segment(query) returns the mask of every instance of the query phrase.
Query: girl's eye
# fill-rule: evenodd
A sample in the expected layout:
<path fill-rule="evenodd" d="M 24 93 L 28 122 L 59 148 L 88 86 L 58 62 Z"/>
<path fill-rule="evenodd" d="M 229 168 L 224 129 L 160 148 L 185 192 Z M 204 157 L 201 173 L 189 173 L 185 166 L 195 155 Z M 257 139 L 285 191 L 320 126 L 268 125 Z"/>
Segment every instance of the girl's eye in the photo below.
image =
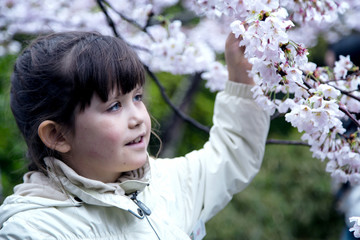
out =
<path fill-rule="evenodd" d="M 114 103 L 109 109 L 107 109 L 108 112 L 112 112 L 117 111 L 121 108 L 121 103 L 119 102 Z"/>
<path fill-rule="evenodd" d="M 139 94 L 135 95 L 134 99 L 133 97 L 134 101 L 142 101 L 143 97 L 143 95 L 142 94 Z"/>

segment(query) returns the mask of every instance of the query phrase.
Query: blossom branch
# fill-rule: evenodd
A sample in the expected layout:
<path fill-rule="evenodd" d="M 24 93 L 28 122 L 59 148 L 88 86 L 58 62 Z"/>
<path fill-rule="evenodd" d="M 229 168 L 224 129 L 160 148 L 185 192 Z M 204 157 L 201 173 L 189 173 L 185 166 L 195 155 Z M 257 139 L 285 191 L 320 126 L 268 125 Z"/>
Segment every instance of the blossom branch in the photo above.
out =
<path fill-rule="evenodd" d="M 145 33 L 154 41 L 154 39 L 152 35 L 146 31 L 146 27 L 148 26 L 150 22 L 150 19 L 149 17 L 144 27 L 142 27 L 139 23 L 132 19 L 126 16 L 122 13 L 114 8 L 110 3 L 105 0 L 98 0 L 98 2 L 101 1 L 103 2 L 116 13 L 124 20 L 137 28 L 141 31 Z M 149 16 L 150 17 L 152 16 L 152 13 L 150 13 Z M 106 14 L 103 9 L 102 7 L 103 12 Z"/>

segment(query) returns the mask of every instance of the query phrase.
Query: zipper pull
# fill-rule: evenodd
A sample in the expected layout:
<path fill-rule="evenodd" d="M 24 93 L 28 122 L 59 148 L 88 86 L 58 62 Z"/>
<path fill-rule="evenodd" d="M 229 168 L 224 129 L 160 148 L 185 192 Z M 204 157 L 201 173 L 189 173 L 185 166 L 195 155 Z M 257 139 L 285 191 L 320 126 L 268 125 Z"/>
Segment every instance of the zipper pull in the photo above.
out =
<path fill-rule="evenodd" d="M 143 211 L 145 215 L 149 216 L 151 213 L 151 211 L 144 203 L 137 199 L 137 192 L 136 192 L 132 194 L 131 200 L 133 200 L 136 205 Z"/>

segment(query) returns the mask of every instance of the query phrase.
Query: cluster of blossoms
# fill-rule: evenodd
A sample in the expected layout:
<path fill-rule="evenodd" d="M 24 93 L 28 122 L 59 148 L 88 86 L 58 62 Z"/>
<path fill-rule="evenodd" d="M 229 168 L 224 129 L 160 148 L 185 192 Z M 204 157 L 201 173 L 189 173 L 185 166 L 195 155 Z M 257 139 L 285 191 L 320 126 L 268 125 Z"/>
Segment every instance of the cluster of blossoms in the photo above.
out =
<path fill-rule="evenodd" d="M 353 30 L 358 31 L 360 30 L 360 24 L 359 26 L 358 21 L 360 6 L 360 2 L 355 0 L 345 0 L 341 1 L 295 1 L 289 1 L 290 6 L 284 6 L 288 9 L 293 9 L 290 14 L 292 20 L 299 26 L 288 33 L 292 40 L 303 42 L 308 47 L 313 46 L 317 43 L 317 39 L 319 34 L 323 35 L 329 43 L 334 43 L 338 41 L 343 37 L 349 35 Z M 338 17 L 340 13 L 342 17 Z"/>
<path fill-rule="evenodd" d="M 276 111 L 285 113 L 285 119 L 303 133 L 302 139 L 308 142 L 315 158 L 328 159 L 327 171 L 331 172 L 332 176 L 342 182 L 358 183 L 360 174 L 360 155 L 357 147 L 360 141 L 357 131 L 350 136 L 346 136 L 342 120 L 348 118 L 356 121 L 354 114 L 360 113 L 357 91 L 360 78 L 356 75 L 349 74 L 356 69 L 348 57 L 342 57 L 335 65 L 333 75 L 325 68 L 318 67 L 313 63 L 308 62 L 307 55 L 307 49 L 301 44 L 293 42 L 289 37 L 288 32 L 295 24 L 289 19 L 288 11 L 280 6 L 279 1 L 256 1 L 261 8 L 269 11 L 256 9 L 251 5 L 251 12 L 245 20 L 236 20 L 231 23 L 231 28 L 236 37 L 241 36 L 240 46 L 246 46 L 245 55 L 253 65 L 251 73 L 257 84 L 253 91 L 258 103 L 272 114 Z M 329 8 L 329 16 L 333 15 L 337 5 L 338 12 L 342 12 L 344 8 L 334 3 Z M 318 18 L 329 19 L 323 12 L 316 18 L 313 13 L 311 20 Z M 268 4 L 266 9 L 260 3 Z"/>
<path fill-rule="evenodd" d="M 317 67 L 313 64 L 306 64 L 311 66 L 305 71 L 306 75 L 300 89 L 302 94 L 298 95 L 295 91 L 293 100 L 289 98 L 284 101 L 278 101 L 279 111 L 284 109 L 283 105 L 289 106 L 290 110 L 285 116 L 288 121 L 301 132 L 304 132 L 302 139 L 308 142 L 311 147 L 310 149 L 313 153 L 313 156 L 322 160 L 328 159 L 326 170 L 336 179 L 342 182 L 349 182 L 353 184 L 360 184 L 360 157 L 359 146 L 360 140 L 358 135 L 359 131 L 359 123 L 355 124 L 355 130 L 346 132 L 342 122 L 357 121 L 355 115 L 360 113 L 360 104 L 359 99 L 360 95 L 357 90 L 360 83 L 360 76 L 352 73 L 359 70 L 354 66 L 348 57 L 340 57 L 339 61 L 335 63 L 333 74 L 329 74 L 328 68 Z"/>
<path fill-rule="evenodd" d="M 330 172 L 332 177 L 341 182 L 360 183 L 360 151 L 359 147 L 360 141 L 360 124 L 356 117 L 360 112 L 360 95 L 358 91 L 360 82 L 359 69 L 350 61 L 349 57 L 340 57 L 332 72 L 325 68 L 318 67 L 313 63 L 308 62 L 306 48 L 302 45 L 291 41 L 288 32 L 295 25 L 289 20 L 286 9 L 279 7 L 268 12 L 263 11 L 249 16 L 244 20 L 236 20 L 230 25 L 235 36 L 241 35 L 242 39 L 240 45 L 246 47 L 245 55 L 253 65 L 251 73 L 257 84 L 253 91 L 257 101 L 262 107 L 272 113 L 276 112 L 285 113 L 285 119 L 303 133 L 302 139 L 310 145 L 313 156 L 322 160 L 328 159 L 326 171 Z M 336 6 L 340 14 L 347 6 L 333 4 L 330 9 L 328 17 L 323 11 L 316 17 L 316 10 L 310 21 L 329 21 L 335 12 Z M 356 124 L 353 132 L 347 133 L 343 125 L 343 121 L 352 121 Z M 360 227 L 356 223 L 354 229 L 355 235 L 359 236 Z M 354 217 L 355 221 L 360 223 L 360 218 Z M 310 23 L 305 17 L 300 20 Z M 318 1 L 308 1 L 313 4 Z M 298 16 L 309 16 L 306 14 Z"/>
<path fill-rule="evenodd" d="M 90 9 L 96 5 L 96 2 L 81 0 L 74 1 L 72 2 L 64 0 L 55 1 L 45 0 L 40 2 L 35 0 L 24 1 L 12 0 L 5 0 L 0 2 L 0 29 L 4 29 L 6 31 L 0 31 L 0 55 L 3 55 L 7 53 L 14 53 L 19 51 L 21 47 L 20 43 L 14 40 L 14 35 L 21 33 L 26 34 L 42 33 L 52 31 L 78 30 L 100 30 L 95 27 L 101 28 L 103 26 L 95 24 L 89 29 L 88 26 L 88 22 L 94 23 L 99 22 L 104 22 L 104 15 L 100 12 L 91 12 Z"/>
<path fill-rule="evenodd" d="M 107 19 L 96 1 L 78 0 L 73 1 L 63 0 L 55 1 L 45 0 L 41 2 L 34 0 L 6 0 L 0 2 L 0 29 L 4 29 L 0 33 L 0 56 L 5 54 L 18 52 L 22 45 L 15 40 L 17 34 L 39 34 L 49 32 L 76 30 L 96 31 L 108 35 L 112 35 L 114 29 L 131 45 L 136 49 L 142 61 L 153 71 L 158 72 L 162 71 L 174 74 L 190 74 L 196 72 L 209 72 L 203 76 L 207 81 L 207 86 L 213 91 L 221 90 L 224 86 L 223 78 L 218 82 L 219 76 L 224 77 L 225 66 L 216 61 L 216 54 L 223 51 L 223 44 L 229 31 L 228 27 L 224 28 L 221 24 L 211 20 L 203 21 L 194 28 L 184 28 L 181 21 L 175 21 L 171 22 L 166 18 L 159 16 L 163 9 L 178 3 L 178 0 L 159 0 L 155 1 L 145 0 L 128 1 L 124 0 L 113 0 L 101 1 L 103 6 L 107 11 L 108 16 L 112 20 L 114 28 L 104 27 L 108 25 Z M 217 32 L 208 32 L 209 26 L 218 30 Z M 206 32 L 207 36 L 197 34 L 201 32 Z M 220 71 L 214 72 L 213 68 Z"/>
<path fill-rule="evenodd" d="M 334 21 L 334 19 L 338 19 L 338 13 L 343 14 L 349 7 L 349 3 L 345 1 L 335 1 L 331 0 L 317 1 L 294 1 L 284 0 L 286 1 L 281 1 L 281 5 L 289 9 L 293 12 L 292 19 L 296 22 L 309 23 L 315 23 L 319 24 L 330 23 Z"/>
<path fill-rule="evenodd" d="M 150 67 L 150 69 L 156 72 L 161 71 L 169 72 L 173 74 L 190 74 L 196 72 L 200 72 L 207 68 L 207 66 L 215 61 L 215 53 L 209 49 L 209 46 L 201 41 L 191 41 L 181 29 L 181 21 L 175 21 L 165 26 L 159 25 L 150 26 L 146 29 L 151 39 L 148 38 L 150 54 L 142 54 L 141 57 L 143 61 Z"/>
<path fill-rule="evenodd" d="M 166 71 L 175 74 L 190 74 L 202 71 L 202 78 L 207 80 L 206 86 L 212 91 L 223 89 L 227 78 L 226 66 L 216 60 L 216 55 L 223 52 L 223 45 L 230 28 L 236 37 L 242 38 L 239 46 L 245 46 L 245 56 L 253 66 L 250 74 L 257 83 L 253 90 L 257 103 L 271 113 L 278 112 L 284 114 L 286 120 L 303 133 L 302 140 L 309 144 L 314 157 L 328 161 L 326 169 L 334 178 L 342 182 L 360 183 L 360 150 L 359 122 L 356 118 L 356 114 L 360 114 L 360 95 L 358 91 L 360 82 L 359 70 L 348 57 L 341 57 L 333 70 L 308 62 L 306 46 L 314 44 L 319 33 L 325 33 L 330 41 L 336 41 L 341 34 L 349 33 L 352 29 L 359 30 L 358 15 L 360 4 L 358 0 L 242 0 L 183 0 L 181 3 L 184 8 L 196 14 L 201 20 L 197 26 L 188 27 L 179 20 L 170 21 L 166 16 L 161 16 L 163 9 L 178 4 L 180 0 L 114 0 L 100 1 L 76 0 L 72 1 L 64 0 L 53 1 L 49 0 L 5 0 L 0 2 L 0 55 L 18 51 L 21 46 L 15 39 L 17 34 L 35 34 L 53 31 L 78 30 L 97 31 L 110 36 L 115 30 L 137 51 L 142 61 L 154 72 Z M 355 130 L 349 133 L 342 124 L 347 121 L 355 122 Z M 360 236 L 360 217 L 351 219 L 356 222 L 354 228 L 355 236 Z M 105 27 L 111 18 L 113 29 Z M 106 8 L 107 18 L 102 11 L 101 7 Z"/>

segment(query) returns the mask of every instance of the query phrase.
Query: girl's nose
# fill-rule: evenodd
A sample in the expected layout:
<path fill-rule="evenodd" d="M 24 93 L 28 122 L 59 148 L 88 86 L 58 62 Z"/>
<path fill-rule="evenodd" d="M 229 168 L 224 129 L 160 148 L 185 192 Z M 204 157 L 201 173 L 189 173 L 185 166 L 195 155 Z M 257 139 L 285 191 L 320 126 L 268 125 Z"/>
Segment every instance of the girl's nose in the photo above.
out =
<path fill-rule="evenodd" d="M 129 128 L 135 128 L 139 126 L 143 123 L 143 115 L 140 109 L 133 109 L 130 115 L 129 122 Z"/>

